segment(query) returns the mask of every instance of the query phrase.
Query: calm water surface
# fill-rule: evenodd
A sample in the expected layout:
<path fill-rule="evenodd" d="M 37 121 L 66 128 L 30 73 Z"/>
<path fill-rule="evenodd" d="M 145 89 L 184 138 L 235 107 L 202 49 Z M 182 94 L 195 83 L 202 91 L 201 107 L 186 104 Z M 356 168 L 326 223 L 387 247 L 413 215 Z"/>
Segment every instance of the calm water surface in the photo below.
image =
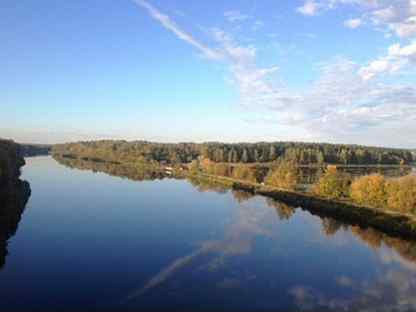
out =
<path fill-rule="evenodd" d="M 344 225 L 331 219 L 321 218 L 299 208 L 295 209 L 269 199 L 182 180 L 169 179 L 139 182 L 90 171 L 71 169 L 59 164 L 50 157 L 29 158 L 22 177 L 31 183 L 32 193 L 15 234 L 8 242 L 5 263 L 0 272 L 0 311 L 147 310 L 262 311 L 416 311 L 416 244 L 386 236 L 374 230 Z"/>

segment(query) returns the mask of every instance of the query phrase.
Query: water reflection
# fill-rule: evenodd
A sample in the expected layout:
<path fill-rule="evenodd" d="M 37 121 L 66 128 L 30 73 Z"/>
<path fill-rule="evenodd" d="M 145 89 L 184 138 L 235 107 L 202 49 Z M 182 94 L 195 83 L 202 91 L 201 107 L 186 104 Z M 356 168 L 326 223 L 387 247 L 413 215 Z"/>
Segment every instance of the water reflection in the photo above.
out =
<path fill-rule="evenodd" d="M 289 298 L 285 300 L 283 295 L 279 293 L 279 299 L 269 305 L 288 311 L 292 309 L 307 311 L 415 311 L 416 305 L 416 243 L 391 237 L 371 228 L 363 228 L 352 226 L 330 218 L 321 218 L 321 233 L 330 240 L 339 234 L 340 238 L 352 235 L 353 239 L 370 247 L 377 256 L 377 270 L 369 269 L 372 273 L 365 277 L 348 275 L 348 271 L 341 274 L 332 276 L 332 281 L 324 280 L 317 282 L 316 277 L 310 280 L 310 284 L 290 284 L 290 280 L 281 281 Z M 254 269 L 241 264 L 254 255 L 258 244 L 265 239 L 274 242 L 275 246 L 279 245 L 279 237 L 276 237 L 275 227 L 281 226 L 280 221 L 290 221 L 297 209 L 268 198 L 264 201 L 270 209 L 259 209 L 258 198 L 249 193 L 234 190 L 230 193 L 241 205 L 235 212 L 231 222 L 227 225 L 223 238 L 219 240 L 210 240 L 201 242 L 199 247 L 189 254 L 175 260 L 164 268 L 141 287 L 129 294 L 126 301 L 140 302 L 140 297 L 156 288 L 170 290 L 170 285 L 164 288 L 164 284 L 173 284 L 185 274 L 196 275 L 201 272 L 222 276 L 215 282 L 216 292 L 227 294 L 231 291 L 243 292 L 246 288 L 256 293 L 255 286 L 258 282 L 267 284 L 268 276 L 260 276 L 265 273 L 255 267 Z M 279 258 L 290 258 L 296 256 L 282 246 L 279 250 Z M 210 191 L 219 192 L 218 186 L 204 182 L 203 187 L 204 192 Z M 228 276 L 224 272 L 229 272 L 230 267 L 239 273 Z M 288 271 L 296 276 L 298 268 L 294 267 Z M 323 287 L 323 282 L 331 286 L 333 290 L 329 291 Z M 304 281 L 308 283 L 309 272 L 305 271 Z M 334 248 L 327 240 L 327 249 Z M 314 260 L 303 258 L 305 264 Z M 323 266 L 315 263 L 310 267 L 317 269 L 314 265 Z M 267 305 L 257 307 L 267 309 Z M 294 239 L 293 244 L 300 242 Z M 275 266 L 279 265 L 278 258 Z M 331 264 L 336 267 L 336 262 Z"/>
<path fill-rule="evenodd" d="M 30 187 L 27 182 L 19 181 L 17 183 L 0 189 L 0 270 L 5 264 L 5 260 L 8 253 L 7 247 L 8 245 L 8 241 L 16 232 L 23 212 L 30 195 Z"/>
<path fill-rule="evenodd" d="M 126 178 L 136 181 L 153 180 L 162 179 L 168 177 L 163 171 L 159 170 L 145 168 L 141 167 L 137 167 L 115 163 L 89 160 L 75 158 L 65 157 L 54 155 L 54 159 L 64 166 L 74 169 L 83 170 L 89 170 L 95 172 L 102 172 L 107 174 L 111 176 Z"/>
<path fill-rule="evenodd" d="M 133 300 L 150 290 L 160 286 L 168 280 L 173 277 L 176 272 L 183 269 L 187 266 L 192 266 L 193 263 L 203 258 L 203 264 L 199 263 L 198 270 L 212 272 L 217 271 L 226 265 L 228 258 L 247 255 L 251 253 L 257 236 L 268 236 L 272 235 L 271 228 L 274 222 L 274 215 L 272 210 L 257 209 L 258 207 L 250 205 L 241 205 L 241 209 L 235 211 L 231 222 L 227 227 L 224 236 L 221 240 L 209 240 L 199 243 L 199 247 L 189 254 L 175 260 L 164 268 L 141 287 L 128 295 L 127 300 Z M 231 194 L 241 203 L 248 201 L 253 196 L 246 192 L 233 190 Z M 204 191 L 210 191 L 219 192 L 218 185 L 207 182 L 202 183 Z M 226 279 L 218 283 L 220 288 L 228 288 L 235 284 L 236 280 Z M 277 202 L 273 208 L 279 210 Z M 197 184 L 199 191 L 201 184 Z M 194 186 L 197 181 L 193 181 Z M 220 193 L 224 192 L 221 188 Z"/>
<path fill-rule="evenodd" d="M 186 242 L 193 245 L 184 252 L 179 252 L 173 257 L 166 256 L 159 266 L 146 278 L 139 279 L 117 299 L 125 309 L 145 308 L 149 310 L 173 310 L 179 307 L 183 310 L 192 310 L 198 306 L 203 310 L 218 310 L 218 306 L 231 310 L 314 311 L 416 311 L 416 243 L 391 237 L 371 228 L 362 228 L 322 216 L 314 216 L 299 208 L 291 207 L 275 200 L 257 196 L 242 191 L 232 190 L 210 182 L 193 179 L 188 182 L 201 193 L 214 192 L 222 198 L 233 197 L 231 214 L 224 222 L 213 228 L 219 232 L 212 236 L 202 235 L 197 239 L 189 237 Z M 163 178 L 163 174 L 142 173 L 120 165 L 70 160 L 66 160 L 65 164 L 72 167 L 105 172 L 111 175 L 123 176 L 135 180 Z M 144 262 L 154 260 L 150 252 L 140 250 Z M 231 204 L 227 201 L 221 208 L 226 209 Z M 200 197 L 196 197 L 194 205 L 199 205 Z"/>

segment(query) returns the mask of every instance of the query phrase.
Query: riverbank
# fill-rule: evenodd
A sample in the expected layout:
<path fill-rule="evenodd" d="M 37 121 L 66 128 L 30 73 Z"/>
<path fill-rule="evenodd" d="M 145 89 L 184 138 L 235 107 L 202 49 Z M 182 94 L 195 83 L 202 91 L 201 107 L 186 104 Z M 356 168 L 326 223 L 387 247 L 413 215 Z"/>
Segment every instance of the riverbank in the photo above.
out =
<path fill-rule="evenodd" d="M 404 214 L 357 205 L 347 201 L 331 200 L 317 196 L 312 194 L 285 190 L 250 182 L 242 181 L 226 177 L 216 176 L 199 173 L 199 174 L 188 175 L 194 178 L 206 180 L 215 183 L 219 183 L 225 186 L 238 190 L 242 190 L 256 195 L 260 195 L 275 199 L 284 203 L 307 210 L 316 215 L 335 218 L 352 225 L 358 225 L 362 227 L 372 227 L 387 234 L 398 237 L 415 240 L 416 238 L 416 218 L 410 215 Z"/>
<path fill-rule="evenodd" d="M 100 171 L 105 172 L 111 175 L 122 176 L 135 180 L 148 180 L 159 179 L 164 177 L 177 178 L 188 178 L 218 184 L 226 187 L 272 198 L 292 206 L 301 208 L 309 211 L 314 214 L 325 217 L 330 217 L 352 225 L 359 225 L 362 227 L 372 227 L 380 231 L 390 235 L 403 238 L 416 240 L 416 217 L 410 215 L 358 205 L 348 201 L 333 200 L 324 198 L 308 192 L 290 191 L 273 187 L 258 183 L 250 182 L 233 178 L 208 174 L 200 172 L 196 173 L 186 170 L 175 170 L 167 172 L 164 166 L 152 167 L 145 171 L 141 165 L 139 171 L 137 166 L 125 164 L 118 164 L 99 161 L 99 162 L 83 159 L 53 156 L 62 164 L 72 167 L 96 171 Z"/>

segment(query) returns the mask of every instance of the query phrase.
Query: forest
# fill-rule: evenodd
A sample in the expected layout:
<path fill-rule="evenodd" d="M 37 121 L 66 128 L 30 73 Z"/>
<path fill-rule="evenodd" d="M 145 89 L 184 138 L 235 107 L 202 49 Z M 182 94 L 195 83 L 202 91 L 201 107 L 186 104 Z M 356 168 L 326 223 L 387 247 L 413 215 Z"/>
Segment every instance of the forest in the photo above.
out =
<path fill-rule="evenodd" d="M 0 190 L 4 187 L 12 184 L 17 181 L 20 175 L 20 169 L 25 163 L 24 159 L 22 155 L 20 146 L 13 141 L 0 139 Z"/>
<path fill-rule="evenodd" d="M 103 140 L 97 141 L 81 142 L 55 145 L 52 149 L 52 154 L 67 155 L 100 159 L 104 161 L 123 162 L 153 161 L 174 164 L 189 163 L 202 157 L 216 163 L 266 163 L 281 160 L 290 161 L 300 165 L 323 164 L 364 165 L 402 165 L 412 163 L 415 159 L 414 155 L 410 150 L 354 145 L 347 145 L 320 143 L 280 142 L 268 143 L 264 142 L 256 143 L 222 143 L 212 142 L 199 144 L 195 143 L 155 143 L 143 141 L 136 141 L 132 142 L 122 141 Z"/>

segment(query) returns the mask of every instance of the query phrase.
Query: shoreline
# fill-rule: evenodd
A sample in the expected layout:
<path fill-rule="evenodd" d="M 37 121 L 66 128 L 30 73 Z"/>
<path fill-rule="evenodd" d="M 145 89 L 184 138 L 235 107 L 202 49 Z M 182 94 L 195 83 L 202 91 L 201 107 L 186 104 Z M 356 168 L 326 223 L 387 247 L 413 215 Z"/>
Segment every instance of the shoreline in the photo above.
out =
<path fill-rule="evenodd" d="M 407 239 L 416 240 L 416 216 L 364 206 L 358 205 L 353 202 L 323 198 L 311 193 L 287 190 L 228 177 L 207 174 L 202 172 L 194 173 L 183 171 L 177 172 L 173 171 L 168 177 L 177 179 L 186 178 L 192 178 L 200 180 L 204 180 L 234 189 L 248 192 L 254 195 L 260 195 L 274 199 L 295 207 L 299 207 L 316 215 L 326 217 L 331 217 L 352 225 L 358 225 L 364 228 L 368 227 L 372 227 L 386 234 L 393 236 Z M 86 162 L 94 162 L 95 159 L 74 158 Z M 59 155 L 65 158 L 74 159 L 66 156 L 68 155 Z M 161 166 L 159 171 L 164 172 L 163 166 Z M 97 162 L 103 164 L 110 162 L 103 162 Z M 128 165 L 130 164 L 118 164 L 117 165 Z M 116 165 L 113 161 L 110 164 Z"/>
<path fill-rule="evenodd" d="M 316 215 L 321 216 L 332 217 L 353 225 L 358 225 L 364 228 L 368 227 L 372 227 L 382 232 L 393 236 L 407 239 L 416 240 L 416 217 L 404 214 L 357 205 L 348 201 L 343 201 L 328 199 L 307 193 L 285 190 L 259 184 L 236 180 L 231 178 L 204 174 L 188 174 L 189 177 L 203 179 L 239 190 L 248 192 L 254 195 L 259 195 L 275 199 L 289 205 L 306 210 Z"/>

